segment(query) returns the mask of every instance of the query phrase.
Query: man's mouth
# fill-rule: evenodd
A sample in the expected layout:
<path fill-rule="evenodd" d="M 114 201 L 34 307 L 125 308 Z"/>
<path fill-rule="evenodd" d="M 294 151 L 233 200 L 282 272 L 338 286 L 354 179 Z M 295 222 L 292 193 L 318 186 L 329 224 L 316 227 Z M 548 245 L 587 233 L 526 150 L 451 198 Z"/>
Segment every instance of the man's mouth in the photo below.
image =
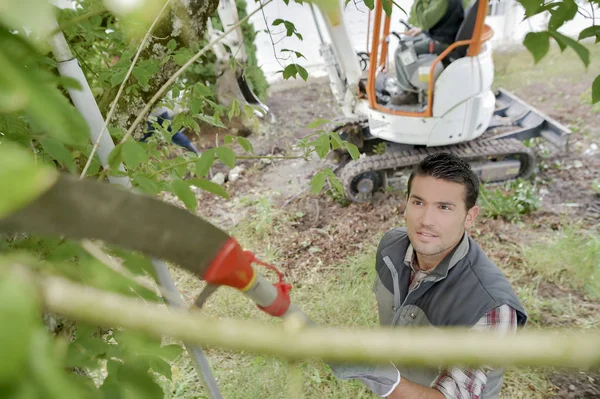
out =
<path fill-rule="evenodd" d="M 434 238 L 438 237 L 435 234 L 423 231 L 417 231 L 417 234 L 422 237 Z"/>

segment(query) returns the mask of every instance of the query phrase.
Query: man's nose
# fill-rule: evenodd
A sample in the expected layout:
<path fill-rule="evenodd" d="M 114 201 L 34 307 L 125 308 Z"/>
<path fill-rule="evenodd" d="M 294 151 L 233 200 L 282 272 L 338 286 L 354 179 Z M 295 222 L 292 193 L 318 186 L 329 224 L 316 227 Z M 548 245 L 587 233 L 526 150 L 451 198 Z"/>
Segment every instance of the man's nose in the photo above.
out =
<path fill-rule="evenodd" d="M 430 208 L 432 207 L 426 206 L 423 210 L 421 215 L 420 222 L 425 226 L 430 226 L 434 224 L 434 214 L 433 209 Z"/>

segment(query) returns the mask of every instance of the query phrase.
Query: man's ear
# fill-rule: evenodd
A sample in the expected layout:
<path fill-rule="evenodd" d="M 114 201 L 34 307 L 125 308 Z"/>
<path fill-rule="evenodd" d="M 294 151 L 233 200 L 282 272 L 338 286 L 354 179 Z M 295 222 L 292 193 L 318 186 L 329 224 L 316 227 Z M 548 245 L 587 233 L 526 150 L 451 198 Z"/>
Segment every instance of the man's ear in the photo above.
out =
<path fill-rule="evenodd" d="M 477 216 L 479 212 L 479 207 L 477 206 L 473 206 L 472 208 L 467 211 L 467 213 L 464 224 L 465 229 L 469 229 L 473 224 L 475 219 Z"/>

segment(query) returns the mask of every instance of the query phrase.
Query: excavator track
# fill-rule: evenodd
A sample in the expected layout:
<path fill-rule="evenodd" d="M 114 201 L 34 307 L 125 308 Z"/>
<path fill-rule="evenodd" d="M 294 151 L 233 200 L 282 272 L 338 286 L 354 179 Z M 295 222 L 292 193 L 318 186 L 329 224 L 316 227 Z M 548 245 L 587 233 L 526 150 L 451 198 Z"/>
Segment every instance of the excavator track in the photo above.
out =
<path fill-rule="evenodd" d="M 406 150 L 396 150 L 388 149 L 384 154 L 364 156 L 349 162 L 336 171 L 341 180 L 348 199 L 355 202 L 365 202 L 370 200 L 375 192 L 383 188 L 392 187 L 403 189 L 409 174 L 413 167 L 429 155 L 440 152 L 450 152 L 470 163 L 482 182 L 494 183 L 529 177 L 535 171 L 535 157 L 533 151 L 516 139 L 502 139 L 488 140 L 479 140 L 448 146 L 419 148 Z"/>

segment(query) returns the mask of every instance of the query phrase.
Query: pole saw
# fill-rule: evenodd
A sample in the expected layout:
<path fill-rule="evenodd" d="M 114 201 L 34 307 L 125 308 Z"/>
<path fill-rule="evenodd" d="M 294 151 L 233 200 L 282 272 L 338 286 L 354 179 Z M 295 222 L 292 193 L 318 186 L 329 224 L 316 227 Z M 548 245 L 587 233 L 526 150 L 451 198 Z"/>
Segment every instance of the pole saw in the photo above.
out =
<path fill-rule="evenodd" d="M 88 239 L 101 241 L 106 244 L 139 252 L 147 256 L 168 261 L 185 269 L 206 282 L 206 286 L 194 304 L 200 308 L 217 288 L 223 286 L 234 288 L 250 299 L 264 312 L 275 317 L 287 318 L 293 315 L 300 318 L 306 325 L 314 325 L 313 321 L 290 300 L 291 285 L 285 282 L 283 274 L 274 267 L 258 260 L 252 252 L 243 249 L 236 239 L 207 221 L 183 209 L 148 195 L 137 193 L 119 186 L 87 179 L 81 180 L 69 174 L 60 174 L 55 182 L 41 195 L 25 206 L 0 219 L 0 232 L 25 232 L 43 235 L 59 235 L 76 240 Z M 393 367 L 358 366 L 329 364 L 335 375 L 341 379 L 359 378 L 377 394 L 379 385 L 396 378 L 397 370 Z M 273 283 L 259 273 L 253 264 L 262 265 L 276 272 L 280 280 Z"/>

